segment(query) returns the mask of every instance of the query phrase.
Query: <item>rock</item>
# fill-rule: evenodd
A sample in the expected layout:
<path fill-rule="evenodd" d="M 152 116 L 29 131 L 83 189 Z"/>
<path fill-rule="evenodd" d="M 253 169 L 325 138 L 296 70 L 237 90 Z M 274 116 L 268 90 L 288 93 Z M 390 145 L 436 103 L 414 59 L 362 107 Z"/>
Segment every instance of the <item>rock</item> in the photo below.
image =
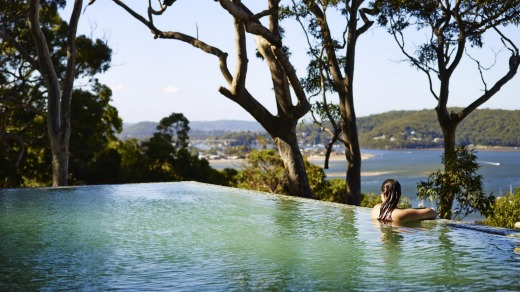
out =
<path fill-rule="evenodd" d="M 520 222 L 516 222 L 514 226 L 515 228 L 520 229 Z"/>

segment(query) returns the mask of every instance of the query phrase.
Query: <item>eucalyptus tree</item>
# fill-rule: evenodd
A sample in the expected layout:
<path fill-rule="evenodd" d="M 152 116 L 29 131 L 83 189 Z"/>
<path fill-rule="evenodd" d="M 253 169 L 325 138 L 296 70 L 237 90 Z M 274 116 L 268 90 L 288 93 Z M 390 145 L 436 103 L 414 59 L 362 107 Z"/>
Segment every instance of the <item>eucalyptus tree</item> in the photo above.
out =
<path fill-rule="evenodd" d="M 236 70 L 233 75 L 227 65 L 228 53 L 199 39 L 198 36 L 193 36 L 174 31 L 164 31 L 156 26 L 154 20 L 168 10 L 175 8 L 176 1 L 169 1 L 159 2 L 158 6 L 153 6 L 151 0 L 144 16 L 137 12 L 122 1 L 114 0 L 114 2 L 125 10 L 136 19 L 149 28 L 154 38 L 175 40 L 187 43 L 204 52 L 218 57 L 220 70 L 229 87 L 220 87 L 218 92 L 239 105 L 260 123 L 271 136 L 278 147 L 279 153 L 284 162 L 284 168 L 289 181 L 290 193 L 297 196 L 312 197 L 303 160 L 298 144 L 296 133 L 296 127 L 299 120 L 309 111 L 310 107 L 307 97 L 288 55 L 287 49 L 283 46 L 282 30 L 279 17 L 279 0 L 268 0 L 266 9 L 254 14 L 241 0 L 221 0 L 216 3 L 209 1 L 197 5 L 193 5 L 193 9 L 200 9 L 200 5 L 218 5 L 232 16 L 235 34 L 236 60 Z M 273 91 L 277 109 L 277 113 L 273 114 L 252 95 L 247 86 L 246 79 L 248 72 L 248 49 L 246 45 L 246 37 L 254 37 L 257 52 L 264 60 L 272 78 Z M 292 102 L 295 94 L 296 104 Z"/>
<path fill-rule="evenodd" d="M 178 165 L 179 154 L 187 149 L 189 142 L 189 121 L 180 113 L 173 113 L 167 117 L 162 118 L 156 128 L 157 130 L 149 140 L 143 142 L 141 146 L 144 154 L 148 162 L 149 177 L 151 181 L 177 181 L 185 179 L 175 171 L 176 166 L 191 169 L 190 165 Z"/>
<path fill-rule="evenodd" d="M 144 163 L 141 172 L 143 172 L 141 178 L 147 182 L 152 181 L 156 182 L 169 181 L 195 181 L 223 185 L 229 185 L 231 179 L 226 175 L 232 175 L 229 171 L 221 172 L 212 168 L 206 159 L 201 159 L 196 155 L 192 155 L 189 145 L 189 120 L 181 113 L 173 113 L 168 116 L 160 120 L 156 128 L 157 130 L 149 140 L 142 142 L 139 153 L 142 153 Z M 139 161 L 137 152 L 135 156 L 130 158 Z"/>
<path fill-rule="evenodd" d="M 505 32 L 518 35 L 519 31 L 506 26 L 518 26 L 520 19 L 520 0 L 494 1 L 452 0 L 403 1 L 393 0 L 377 0 L 373 6 L 379 14 L 379 23 L 388 27 L 402 52 L 415 68 L 424 73 L 428 80 L 430 93 L 437 101 L 436 110 L 437 118 L 444 135 L 444 146 L 445 172 L 454 174 L 458 170 L 452 167 L 458 164 L 452 162 L 456 157 L 456 142 L 455 137 L 457 126 L 470 114 L 500 91 L 500 89 L 516 75 L 520 61 L 519 49 L 514 43 L 511 36 Z M 468 105 L 457 112 L 449 110 L 448 105 L 451 90 L 456 83 L 452 82 L 454 74 L 465 57 L 470 61 L 474 60 L 481 79 L 482 93 L 472 96 Z M 496 35 L 509 52 L 507 69 L 485 68 L 482 61 L 473 54 L 477 49 L 482 49 L 487 38 Z M 450 218 L 454 195 L 447 191 L 442 191 L 440 198 L 439 212 L 441 218 Z M 410 47 L 407 42 L 411 39 L 409 35 L 426 36 L 423 43 Z M 499 78 L 490 82 L 485 73 L 486 69 L 497 71 Z M 488 59 L 499 58 L 496 53 L 485 55 Z M 415 43 L 421 39 L 415 38 Z"/>
<path fill-rule="evenodd" d="M 68 185 L 69 149 L 71 118 L 70 113 L 74 82 L 76 78 L 86 77 L 93 82 L 93 76 L 108 69 L 111 52 L 103 41 L 94 42 L 85 36 L 76 36 L 77 27 L 82 7 L 82 1 L 74 1 L 74 6 L 68 23 L 60 17 L 59 10 L 65 7 L 66 0 L 42 1 L 30 0 L 32 1 L 1 1 L 0 32 L 2 59 L 7 61 L 0 64 L 2 78 L 1 97 L 0 96 L 2 121 L 9 120 L 10 135 L 22 137 L 23 145 L 35 146 L 34 141 L 44 139 L 50 139 L 50 164 L 52 164 L 52 186 Z M 34 156 L 34 161 L 46 161 L 46 148 L 37 151 L 24 151 Z M 44 135 L 35 131 L 27 131 L 28 128 L 40 127 L 45 124 L 48 132 Z M 24 175 L 34 170 L 34 166 L 28 168 Z M 25 137 L 38 138 L 30 142 Z M 82 52 L 80 56 L 76 55 L 79 47 Z M 46 172 L 39 169 L 38 175 Z"/>
<path fill-rule="evenodd" d="M 37 58 L 36 60 L 31 53 L 25 50 L 16 39 L 19 35 L 10 35 L 11 32 L 21 31 L 21 29 L 16 27 L 11 27 L 13 31 L 2 30 L 0 34 L 3 40 L 9 42 L 11 46 L 18 50 L 25 61 L 29 63 L 32 68 L 36 69 L 41 76 L 44 82 L 46 90 L 48 115 L 47 120 L 47 125 L 52 151 L 52 167 L 53 171 L 52 186 L 68 185 L 68 163 L 69 151 L 68 146 L 70 134 L 70 104 L 75 76 L 76 48 L 75 44 L 76 32 L 82 6 L 82 0 L 75 1 L 73 10 L 67 32 L 67 40 L 66 44 L 67 52 L 67 62 L 65 71 L 65 75 L 61 83 L 56 68 L 56 64 L 52 60 L 53 47 L 50 48 L 42 25 L 40 14 L 41 10 L 40 1 L 32 0 L 27 3 L 18 3 L 25 6 L 30 35 L 32 39 Z M 50 3 L 42 8 L 48 11 L 54 12 L 59 5 L 65 5 L 65 0 L 60 3 Z M 47 32 L 51 31 L 52 27 L 45 27 L 48 28 Z"/>
<path fill-rule="evenodd" d="M 308 69 L 308 75 L 305 82 L 305 88 L 316 96 L 320 96 L 322 100 L 317 100 L 313 106 L 314 119 L 320 125 L 322 129 L 330 133 L 331 138 L 326 148 L 325 168 L 328 168 L 328 161 L 333 145 L 338 141 L 343 143 L 347 162 L 345 204 L 360 205 L 361 199 L 361 155 L 358 137 L 354 99 L 354 81 L 356 49 L 358 38 L 373 25 L 373 21 L 369 20 L 367 16 L 371 10 L 362 7 L 364 0 L 353 0 L 349 1 L 329 0 L 312 1 L 306 0 L 297 2 L 293 0 L 293 6 L 287 8 L 288 15 L 296 17 L 306 34 L 309 47 L 309 55 L 311 59 Z M 340 12 L 345 21 L 338 39 L 334 35 L 334 30 L 338 27 L 331 27 L 328 16 L 332 8 Z M 327 100 L 327 91 L 338 95 L 339 102 L 332 102 Z M 359 18 L 364 22 L 359 26 Z"/>

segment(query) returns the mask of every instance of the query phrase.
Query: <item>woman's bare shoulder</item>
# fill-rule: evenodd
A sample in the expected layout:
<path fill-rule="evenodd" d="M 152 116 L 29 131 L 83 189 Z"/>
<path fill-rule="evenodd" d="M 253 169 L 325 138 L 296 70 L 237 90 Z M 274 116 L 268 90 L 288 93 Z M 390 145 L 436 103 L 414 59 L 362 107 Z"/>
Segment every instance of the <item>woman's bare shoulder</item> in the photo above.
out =
<path fill-rule="evenodd" d="M 425 220 L 429 220 L 436 219 L 437 215 L 436 211 L 430 208 L 408 208 L 404 209 L 394 209 L 392 213 L 392 221 L 412 221 Z"/>
<path fill-rule="evenodd" d="M 377 204 L 372 208 L 371 219 L 378 219 L 379 217 L 380 212 L 381 204 Z"/>

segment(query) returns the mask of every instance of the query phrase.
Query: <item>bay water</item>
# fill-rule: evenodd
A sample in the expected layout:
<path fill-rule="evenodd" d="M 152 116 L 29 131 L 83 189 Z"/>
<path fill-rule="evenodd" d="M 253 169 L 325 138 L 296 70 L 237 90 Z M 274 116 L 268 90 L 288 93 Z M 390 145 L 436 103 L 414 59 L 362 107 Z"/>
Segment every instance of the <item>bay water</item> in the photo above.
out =
<path fill-rule="evenodd" d="M 414 207 L 418 205 L 417 194 L 417 182 L 426 181 L 430 173 L 443 168 L 441 161 L 443 150 L 439 149 L 431 150 L 382 150 L 362 149 L 362 153 L 370 157 L 362 161 L 362 193 L 379 193 L 382 182 L 388 178 L 398 179 L 402 186 L 403 195 L 409 198 Z M 480 166 L 478 173 L 483 179 L 485 193 L 501 197 L 520 186 L 520 149 L 511 149 L 506 151 L 498 150 L 476 150 L 477 161 Z M 332 159 L 329 163 L 329 169 L 325 170 L 328 178 L 345 178 L 346 172 L 346 163 L 344 157 L 340 159 Z M 244 164 L 234 161 L 220 161 L 211 161 L 212 167 L 219 169 L 227 167 L 240 169 Z M 323 167 L 323 160 L 309 160 L 315 164 Z"/>

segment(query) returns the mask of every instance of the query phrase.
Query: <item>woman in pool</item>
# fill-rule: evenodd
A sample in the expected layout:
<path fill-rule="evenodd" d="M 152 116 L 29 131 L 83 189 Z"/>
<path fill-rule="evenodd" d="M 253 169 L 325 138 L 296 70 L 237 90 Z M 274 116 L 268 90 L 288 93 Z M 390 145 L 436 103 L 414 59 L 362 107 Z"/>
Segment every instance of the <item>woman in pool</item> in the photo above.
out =
<path fill-rule="evenodd" d="M 399 181 L 392 179 L 388 179 L 383 182 L 381 189 L 381 193 L 382 203 L 373 207 L 371 218 L 383 221 L 414 221 L 435 219 L 437 215 L 436 211 L 430 208 L 409 208 L 403 209 L 397 208 L 398 203 L 401 196 L 401 187 Z"/>

